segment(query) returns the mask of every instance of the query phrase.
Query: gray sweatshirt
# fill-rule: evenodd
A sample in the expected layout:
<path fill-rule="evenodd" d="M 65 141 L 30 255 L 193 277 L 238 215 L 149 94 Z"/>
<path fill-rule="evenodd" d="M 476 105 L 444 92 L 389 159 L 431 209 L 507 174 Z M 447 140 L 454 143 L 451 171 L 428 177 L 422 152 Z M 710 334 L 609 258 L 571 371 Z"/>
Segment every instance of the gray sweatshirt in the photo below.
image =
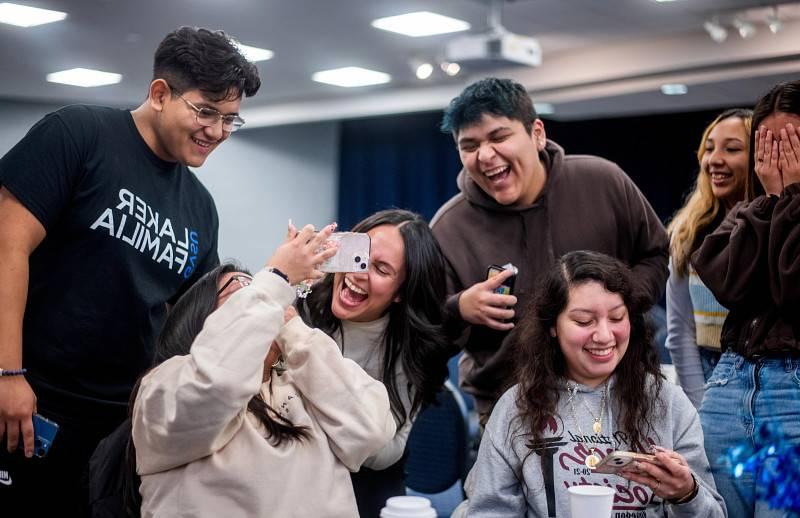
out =
<path fill-rule="evenodd" d="M 613 403 L 607 408 L 602 421 L 603 429 L 599 436 L 592 431 L 593 420 L 590 411 L 598 417 L 602 396 L 602 385 L 593 389 L 580 385 L 574 402 L 574 413 L 568 401 L 569 395 L 565 384 L 561 392 L 557 415 L 549 422 L 549 429 L 541 443 L 530 448 L 530 437 L 518 434 L 517 385 L 503 395 L 493 412 L 482 440 L 469 494 L 468 517 L 570 517 L 568 487 L 575 485 L 591 484 L 616 488 L 612 518 L 679 517 L 697 517 L 714 518 L 727 516 L 724 503 L 716 490 L 703 445 L 703 436 L 698 413 L 680 388 L 670 383 L 664 383 L 653 423 L 655 434 L 648 435 L 647 440 L 654 444 L 676 451 L 685 457 L 699 485 L 698 495 L 688 503 L 680 505 L 669 504 L 653 494 L 650 488 L 615 475 L 594 473 L 583 464 L 592 447 L 598 448 L 601 457 L 614 450 L 631 450 L 626 433 L 618 428 L 619 407 Z M 609 380 L 610 403 L 615 400 L 614 377 Z"/>

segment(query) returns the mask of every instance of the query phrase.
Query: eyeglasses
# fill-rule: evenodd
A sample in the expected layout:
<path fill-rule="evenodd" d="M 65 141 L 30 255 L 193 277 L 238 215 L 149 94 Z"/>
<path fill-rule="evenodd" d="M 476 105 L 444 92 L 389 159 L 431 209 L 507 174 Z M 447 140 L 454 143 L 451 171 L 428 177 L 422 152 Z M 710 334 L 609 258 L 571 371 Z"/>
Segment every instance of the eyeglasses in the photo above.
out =
<path fill-rule="evenodd" d="M 245 123 L 244 119 L 237 115 L 224 115 L 214 109 L 206 107 L 199 107 L 186 99 L 179 93 L 174 88 L 170 87 L 173 93 L 179 97 L 192 109 L 196 112 L 196 120 L 201 126 L 208 127 L 215 126 L 222 119 L 222 129 L 227 132 L 231 133 L 236 131 L 242 127 Z"/>
<path fill-rule="evenodd" d="M 217 296 L 223 293 L 232 283 L 237 282 L 239 285 L 239 289 L 249 286 L 253 280 L 251 277 L 244 275 L 232 275 L 226 282 L 217 292 Z"/>

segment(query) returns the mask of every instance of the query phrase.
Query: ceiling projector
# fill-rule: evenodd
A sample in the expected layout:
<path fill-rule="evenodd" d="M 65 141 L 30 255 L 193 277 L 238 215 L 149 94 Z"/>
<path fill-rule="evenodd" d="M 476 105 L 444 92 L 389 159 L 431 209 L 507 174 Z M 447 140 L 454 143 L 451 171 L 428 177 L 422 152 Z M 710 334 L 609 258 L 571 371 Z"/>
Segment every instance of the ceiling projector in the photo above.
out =
<path fill-rule="evenodd" d="M 463 65 L 470 65 L 492 67 L 512 65 L 522 65 L 534 67 L 541 65 L 542 59 L 542 52 L 540 44 L 535 38 L 522 36 L 507 32 L 493 32 L 488 34 L 484 34 L 463 36 L 450 41 L 445 48 L 446 60 L 453 62 L 457 62 Z"/>

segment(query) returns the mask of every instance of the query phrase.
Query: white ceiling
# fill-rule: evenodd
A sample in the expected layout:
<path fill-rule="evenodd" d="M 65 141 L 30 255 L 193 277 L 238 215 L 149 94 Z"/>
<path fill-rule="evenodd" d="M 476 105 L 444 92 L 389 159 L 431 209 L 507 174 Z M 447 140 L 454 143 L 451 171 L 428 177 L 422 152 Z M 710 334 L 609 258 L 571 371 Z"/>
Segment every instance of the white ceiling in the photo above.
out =
<path fill-rule="evenodd" d="M 539 68 L 513 67 L 489 71 L 467 70 L 453 79 L 442 74 L 427 81 L 417 80 L 407 62 L 413 57 L 433 58 L 441 54 L 446 42 L 457 35 L 411 38 L 371 28 L 371 19 L 424 9 L 470 22 L 472 34 L 487 31 L 488 0 L 14 0 L 18 3 L 68 12 L 66 21 L 25 29 L 0 23 L 0 98 L 58 103 L 85 102 L 133 107 L 139 104 L 147 92 L 154 48 L 166 33 L 183 24 L 224 30 L 245 44 L 273 49 L 275 58 L 258 64 L 263 83 L 259 94 L 243 103 L 242 114 L 250 127 L 435 109 L 439 110 L 470 81 L 487 74 L 511 77 L 525 84 L 536 102 L 550 102 L 556 107 L 554 118 L 569 119 L 750 104 L 776 81 L 800 78 L 800 5 L 795 2 L 779 6 L 785 28 L 774 36 L 761 21 L 772 2 L 755 0 L 678 0 L 669 4 L 648 0 L 507 0 L 502 9 L 502 23 L 512 33 L 536 37 L 543 47 L 544 63 Z M 385 85 L 347 89 L 315 83 L 309 79 L 314 71 L 352 65 L 391 73 L 394 81 Z M 123 81 L 117 85 L 89 89 L 46 83 L 46 73 L 75 67 L 94 68 L 123 74 Z M 727 24 L 739 13 L 756 21 L 758 32 L 754 38 L 742 40 L 731 27 L 727 42 L 713 43 L 701 26 L 714 15 Z M 688 95 L 667 98 L 659 92 L 660 84 L 679 81 L 689 85 Z"/>

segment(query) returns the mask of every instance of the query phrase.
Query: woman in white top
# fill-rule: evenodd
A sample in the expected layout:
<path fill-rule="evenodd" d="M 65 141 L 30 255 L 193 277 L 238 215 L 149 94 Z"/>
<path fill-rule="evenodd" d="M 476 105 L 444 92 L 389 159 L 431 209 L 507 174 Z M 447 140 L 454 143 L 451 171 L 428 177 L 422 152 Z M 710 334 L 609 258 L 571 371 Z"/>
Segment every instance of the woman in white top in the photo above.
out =
<path fill-rule="evenodd" d="M 361 471 L 352 475 L 361 517 L 377 516 L 387 497 L 405 494 L 404 473 L 404 452 L 413 421 L 422 406 L 433 402 L 447 375 L 447 359 L 454 353 L 442 330 L 445 283 L 444 259 L 427 223 L 418 215 L 408 211 L 393 209 L 379 212 L 358 223 L 352 230 L 369 234 L 371 240 L 369 272 L 363 273 L 338 273 L 328 275 L 316 285 L 299 312 L 306 322 L 334 337 L 345 357 L 353 360 L 386 386 L 398 431 L 392 441 L 365 462 Z"/>
<path fill-rule="evenodd" d="M 132 418 L 137 471 L 141 478 L 142 516 L 275 517 L 357 517 L 357 509 L 349 475 L 393 437 L 395 430 L 386 389 L 352 361 L 343 358 L 336 344 L 327 335 L 304 324 L 291 305 L 295 297 L 294 283 L 322 275 L 313 268 L 334 251 L 316 252 L 331 232 L 330 226 L 315 236 L 310 225 L 278 248 L 265 269 L 251 277 L 230 264 L 221 266 L 200 280 L 178 302 L 171 311 L 156 350 L 156 366 L 142 378 L 135 397 Z M 280 373 L 276 360 L 283 357 Z"/>

